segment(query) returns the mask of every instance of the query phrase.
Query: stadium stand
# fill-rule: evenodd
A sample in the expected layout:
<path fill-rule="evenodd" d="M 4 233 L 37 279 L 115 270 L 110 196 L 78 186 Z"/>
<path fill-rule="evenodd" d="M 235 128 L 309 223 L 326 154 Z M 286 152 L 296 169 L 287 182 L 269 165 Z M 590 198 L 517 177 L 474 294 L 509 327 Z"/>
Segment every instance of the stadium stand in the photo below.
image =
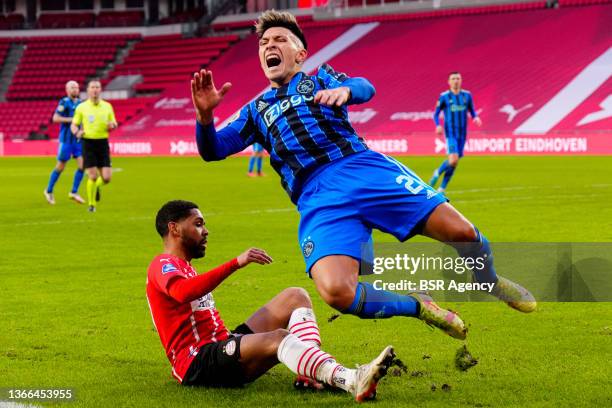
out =
<path fill-rule="evenodd" d="M 163 36 L 147 37 L 136 45 L 122 64 L 117 65 L 110 75 L 111 79 L 119 75 L 143 75 L 144 81 L 135 87 L 138 92 L 159 92 L 179 81 L 184 81 L 196 70 L 207 65 L 216 58 L 234 42 L 238 40 L 238 36 L 233 35 L 216 37 L 186 39 L 179 35 L 167 35 Z"/>
<path fill-rule="evenodd" d="M 26 138 L 33 132 L 52 138 L 57 136 L 57 125 L 49 126 L 54 109 L 58 99 L 64 96 L 64 85 L 69 80 L 76 80 L 83 88 L 87 78 L 95 77 L 98 70 L 104 67 L 115 58 L 118 49 L 126 45 L 127 40 L 139 39 L 140 35 L 100 35 L 96 36 L 62 36 L 0 39 L 0 60 L 4 59 L 11 42 L 25 44 L 27 49 L 21 59 L 6 96 L 8 101 L 0 104 L 0 130 L 9 138 Z M 152 102 L 150 98 L 132 98 L 127 100 L 113 101 L 117 111 L 117 119 L 121 123 L 129 119 Z"/>
<path fill-rule="evenodd" d="M 464 74 L 466 88 L 474 93 L 477 107 L 484 109 L 484 132 L 510 134 L 529 115 L 548 101 L 587 66 L 610 47 L 609 23 L 612 19 L 612 0 L 559 0 L 559 8 L 547 8 L 547 2 L 541 1 L 415 12 L 408 14 L 388 14 L 316 21 L 309 15 L 298 17 L 309 41 L 309 52 L 311 56 L 334 39 L 358 24 L 376 22 L 377 26 L 353 44 L 327 61 L 336 69 L 369 78 L 384 98 L 377 97 L 364 108 L 350 108 L 357 119 L 353 124 L 362 135 L 408 134 L 431 133 L 431 114 L 438 94 L 446 88 L 446 77 L 449 71 L 458 70 Z M 194 71 L 205 66 L 214 70 L 216 83 L 231 81 L 234 86 L 216 113 L 222 121 L 266 87 L 268 82 L 260 72 L 255 35 L 243 33 L 252 26 L 252 18 L 241 21 L 213 23 L 212 27 L 220 36 L 185 38 L 178 34 L 157 36 L 119 35 L 25 38 L 14 38 L 9 41 L 27 46 L 7 94 L 8 102 L 0 104 L 0 130 L 10 137 L 25 137 L 33 131 L 54 137 L 57 133 L 54 126 L 47 128 L 53 110 L 67 80 L 76 79 L 83 85 L 86 78 L 96 76 L 100 68 L 108 68 L 120 48 L 130 40 L 138 40 L 126 57 L 109 72 L 104 84 L 121 75 L 142 75 L 144 81 L 134 86 L 139 96 L 125 101 L 113 101 L 120 123 L 140 123 L 138 130 L 153 137 L 158 129 L 152 129 L 158 101 L 167 116 L 169 106 L 189 99 L 188 80 Z M 582 130 L 611 129 L 612 119 L 585 121 L 587 115 L 598 110 L 612 85 L 609 81 L 555 126 L 554 132 L 568 132 Z M 178 133 L 173 123 L 183 125 L 193 119 L 187 108 L 167 122 L 166 134 Z M 9 42 L 0 40 L 0 62 L 9 48 Z M 577 36 L 566 27 L 581 27 L 581 35 Z M 108 19 L 120 16 L 122 12 L 111 12 Z M 92 24 L 100 25 L 101 12 Z M 242 33 L 243 38 L 230 33 L 234 30 Z M 23 113 L 28 120 L 17 120 Z M 118 135 L 131 136 L 119 130 Z"/>
<path fill-rule="evenodd" d="M 79 13 L 55 13 L 41 14 L 37 21 L 37 28 L 78 28 L 93 27 L 95 16 L 93 12 L 83 12 Z"/>
<path fill-rule="evenodd" d="M 10 14 L 6 16 L 0 14 L 0 30 L 15 30 L 23 28 L 25 20 L 24 16 L 20 14 Z"/>
<path fill-rule="evenodd" d="M 143 11 L 133 10 L 135 11 L 101 11 L 96 18 L 96 27 L 120 27 L 139 26 L 144 24 L 145 20 L 145 16 Z"/>
<path fill-rule="evenodd" d="M 55 98 L 63 96 L 65 82 L 72 79 L 82 84 L 86 79 L 97 75 L 97 70 L 102 68 L 109 62 L 113 60 L 119 47 L 123 47 L 129 39 L 139 38 L 139 35 L 102 35 L 98 36 L 65 36 L 43 37 L 14 39 L 14 42 L 20 42 L 26 44 L 26 50 L 22 57 L 6 96 L 8 100 Z"/>
<path fill-rule="evenodd" d="M 546 9 L 543 2 L 513 4 L 508 6 L 491 6 L 449 11 L 326 21 L 303 22 L 311 57 L 323 46 L 358 24 L 372 22 L 379 23 L 368 34 L 327 61 L 337 70 L 371 79 L 379 95 L 366 105 L 351 107 L 355 127 L 363 136 L 424 134 L 431 139 L 433 126 L 431 118 L 438 95 L 447 88 L 446 81 L 449 71 L 460 70 L 464 76 L 464 87 L 474 93 L 477 108 L 482 109 L 484 125 L 479 131 L 494 134 L 511 135 L 519 125 L 549 101 L 590 64 L 611 47 L 609 23 L 612 19 L 612 5 L 572 8 Z M 259 69 L 256 37 L 251 35 L 236 43 L 208 67 L 214 72 L 217 85 L 230 80 L 234 86 L 215 113 L 222 122 L 269 85 Z M 586 123 L 582 118 L 600 110 L 599 106 L 609 93 L 611 78 L 583 103 L 578 104 L 566 118 L 555 122 L 551 132 L 599 131 L 612 128 L 612 118 Z M 149 125 L 138 129 L 141 135 L 192 134 L 188 119 L 194 115 L 184 109 L 169 111 L 165 106 L 147 112 Z M 189 88 L 186 84 L 167 89 L 160 97 L 166 100 L 189 100 Z M 156 120 L 162 121 L 164 117 L 172 117 L 176 127 L 154 127 Z M 580 37 L 566 27 L 581 27 Z M 132 121 L 138 122 L 142 117 L 137 115 Z"/>
<path fill-rule="evenodd" d="M 7 57 L 8 49 L 9 51 L 11 41 L 8 39 L 0 39 L 0 68 L 3 66 L 6 55 Z"/>
<path fill-rule="evenodd" d="M 200 9 L 198 10 L 194 10 L 186 11 L 174 14 L 174 15 L 162 18 L 159 23 L 162 24 L 172 24 L 189 22 L 193 22 L 197 21 L 205 15 L 206 11 L 205 9 Z"/>

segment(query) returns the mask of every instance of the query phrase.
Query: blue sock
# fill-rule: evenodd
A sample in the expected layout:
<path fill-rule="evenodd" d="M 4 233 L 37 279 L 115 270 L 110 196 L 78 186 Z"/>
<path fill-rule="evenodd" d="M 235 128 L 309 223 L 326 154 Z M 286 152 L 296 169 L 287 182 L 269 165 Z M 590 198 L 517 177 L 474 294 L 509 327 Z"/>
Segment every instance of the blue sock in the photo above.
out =
<path fill-rule="evenodd" d="M 253 169 L 255 162 L 256 157 L 254 156 L 252 156 L 249 161 L 248 173 L 249 172 L 250 174 L 253 170 Z"/>
<path fill-rule="evenodd" d="M 438 175 L 442 175 L 445 172 L 450 168 L 450 166 L 448 162 L 448 160 L 445 160 L 440 166 L 438 169 Z"/>
<path fill-rule="evenodd" d="M 443 179 L 440 185 L 440 188 L 445 189 L 453 175 L 455 171 L 455 167 L 449 166 L 448 165 L 448 169 L 445 172 Z"/>
<path fill-rule="evenodd" d="M 52 193 L 55 185 L 61 174 L 61 172 L 59 172 L 55 169 L 52 170 L 47 188 L 47 192 L 50 193 Z"/>
<path fill-rule="evenodd" d="M 444 172 L 448 170 L 449 167 L 448 160 L 445 160 L 434 173 L 432 177 L 429 182 L 430 186 L 434 187 L 437 182 L 439 178 Z"/>
<path fill-rule="evenodd" d="M 256 164 L 257 168 L 257 172 L 260 173 L 261 173 L 262 167 L 262 157 L 257 157 Z"/>
<path fill-rule="evenodd" d="M 78 168 L 75 172 L 73 180 L 72 193 L 77 193 L 84 174 L 83 170 L 79 169 Z"/>
<path fill-rule="evenodd" d="M 483 236 L 475 226 L 474 229 L 477 235 L 476 241 L 472 243 L 458 243 L 455 247 L 461 257 L 468 257 L 473 259 L 484 258 L 485 260 L 482 268 L 475 267 L 473 270 L 475 281 L 482 283 L 496 283 L 498 279 L 493 263 L 493 255 L 488 241 L 484 235 Z"/>
<path fill-rule="evenodd" d="M 410 296 L 402 295 L 392 292 L 380 290 L 376 290 L 372 284 L 368 282 L 358 282 L 354 300 L 350 307 L 344 313 L 352 314 L 362 318 L 388 318 L 394 316 L 410 316 L 414 317 L 418 316 L 419 310 L 419 305 L 415 298 Z"/>

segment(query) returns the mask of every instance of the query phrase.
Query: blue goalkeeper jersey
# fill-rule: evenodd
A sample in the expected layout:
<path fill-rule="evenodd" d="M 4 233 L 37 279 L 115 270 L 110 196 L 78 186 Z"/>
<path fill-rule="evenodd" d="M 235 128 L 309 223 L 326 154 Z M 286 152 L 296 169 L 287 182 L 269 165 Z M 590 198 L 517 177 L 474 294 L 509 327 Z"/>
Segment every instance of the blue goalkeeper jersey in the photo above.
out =
<path fill-rule="evenodd" d="M 368 150 L 367 144 L 356 133 L 349 122 L 347 106 L 337 107 L 328 107 L 314 102 L 315 94 L 320 90 L 347 86 L 351 91 L 350 104 L 367 102 L 375 93 L 373 86 L 364 78 L 350 78 L 344 74 L 335 71 L 328 65 L 322 65 L 316 75 L 310 76 L 302 72 L 297 73 L 288 84 L 278 88 L 272 88 L 243 107 L 235 118 L 223 129 L 216 131 L 213 124 L 205 126 L 197 123 L 196 136 L 200 154 L 206 161 L 219 160 L 242 150 L 252 143 L 260 143 L 269 154 L 271 165 L 281 178 L 281 184 L 295 203 L 299 197 L 302 184 L 311 173 L 329 163 L 358 152 Z"/>
<path fill-rule="evenodd" d="M 78 99 L 74 100 L 66 96 L 61 99 L 55 111 L 59 115 L 66 118 L 72 118 L 77 106 L 82 102 Z M 60 123 L 59 143 L 73 143 L 77 140 L 75 135 L 71 131 L 70 127 L 71 123 Z"/>
<path fill-rule="evenodd" d="M 465 138 L 467 131 L 467 116 L 468 110 L 473 119 L 477 116 L 474 108 L 474 104 L 472 96 L 470 92 L 465 90 L 460 90 L 459 94 L 455 94 L 449 90 L 440 94 L 433 117 L 436 126 L 439 126 L 439 118 L 440 112 L 444 112 L 444 128 L 447 137 L 459 138 Z"/>

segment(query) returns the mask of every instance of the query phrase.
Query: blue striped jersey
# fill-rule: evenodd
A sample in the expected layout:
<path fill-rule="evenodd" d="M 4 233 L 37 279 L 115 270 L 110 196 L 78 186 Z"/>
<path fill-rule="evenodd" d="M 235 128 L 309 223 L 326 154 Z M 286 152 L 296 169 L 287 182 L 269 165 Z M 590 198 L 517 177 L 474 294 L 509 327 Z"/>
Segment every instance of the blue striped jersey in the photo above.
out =
<path fill-rule="evenodd" d="M 328 65 L 322 65 L 315 75 L 310 76 L 302 72 L 297 73 L 285 86 L 270 89 L 243 107 L 227 126 L 216 132 L 213 125 L 203 126 L 198 124 L 197 136 L 199 152 L 205 160 L 219 160 L 244 149 L 252 143 L 260 143 L 269 154 L 271 165 L 281 178 L 281 184 L 293 201 L 297 203 L 303 182 L 318 168 L 339 159 L 369 149 L 363 140 L 358 136 L 349 121 L 347 106 L 329 107 L 314 102 L 315 94 L 320 90 L 347 86 L 351 91 L 351 99 L 348 103 L 363 103 L 374 95 L 374 89 L 368 81 L 362 78 L 350 78 L 344 74 L 335 71 Z"/>
<path fill-rule="evenodd" d="M 60 116 L 67 118 L 72 118 L 77 106 L 82 102 L 78 99 L 74 100 L 67 96 L 61 99 L 55 111 Z M 72 133 L 70 129 L 71 123 L 60 123 L 60 127 L 59 140 L 60 143 L 72 143 L 76 141 L 76 137 Z"/>
<path fill-rule="evenodd" d="M 460 90 L 458 95 L 449 90 L 441 93 L 437 103 L 433 118 L 437 127 L 439 124 L 439 116 L 440 112 L 444 112 L 444 128 L 447 137 L 465 137 L 467 132 L 467 116 L 468 110 L 473 119 L 477 116 L 474 107 L 472 94 L 468 91 L 464 90 Z"/>

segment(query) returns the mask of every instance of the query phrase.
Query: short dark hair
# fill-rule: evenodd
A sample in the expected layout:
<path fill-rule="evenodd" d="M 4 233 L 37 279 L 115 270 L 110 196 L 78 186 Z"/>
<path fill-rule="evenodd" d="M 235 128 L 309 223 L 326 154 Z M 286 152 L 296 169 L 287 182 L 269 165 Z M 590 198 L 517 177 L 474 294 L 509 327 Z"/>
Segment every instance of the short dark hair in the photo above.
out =
<path fill-rule="evenodd" d="M 89 79 L 87 82 L 86 88 L 90 87 L 89 86 L 92 82 L 96 82 L 100 83 L 101 86 L 101 80 L 98 78 L 91 78 L 93 79 Z"/>
<path fill-rule="evenodd" d="M 457 75 L 455 74 L 461 75 L 459 71 L 453 71 L 448 74 L 448 78 L 449 78 L 453 75 Z"/>
<path fill-rule="evenodd" d="M 261 14 L 256 22 L 255 27 L 256 33 L 259 39 L 261 39 L 266 31 L 270 28 L 275 27 L 282 27 L 287 29 L 293 33 L 302 43 L 304 49 L 307 49 L 307 43 L 304 35 L 294 15 L 288 12 L 281 12 L 274 10 L 268 10 Z"/>
<path fill-rule="evenodd" d="M 168 223 L 181 221 L 189 216 L 192 209 L 197 209 L 198 205 L 192 202 L 183 200 L 173 200 L 164 204 L 157 213 L 156 218 L 156 229 L 162 238 L 168 234 Z"/>

